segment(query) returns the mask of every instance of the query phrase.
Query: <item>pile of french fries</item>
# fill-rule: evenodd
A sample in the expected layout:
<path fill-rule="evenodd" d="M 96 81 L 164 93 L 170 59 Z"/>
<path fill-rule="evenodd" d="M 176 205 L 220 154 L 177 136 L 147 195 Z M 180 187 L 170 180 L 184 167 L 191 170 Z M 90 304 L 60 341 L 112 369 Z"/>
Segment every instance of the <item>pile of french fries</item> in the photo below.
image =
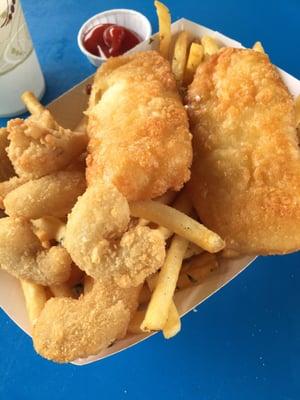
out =
<path fill-rule="evenodd" d="M 131 216 L 139 219 L 139 225 L 154 224 L 163 234 L 168 244 L 168 248 L 165 262 L 160 271 L 147 278 L 140 295 L 140 307 L 131 320 L 128 331 L 134 334 L 156 331 L 162 331 L 165 338 L 170 338 L 178 333 L 181 327 L 180 316 L 174 301 L 174 296 L 177 291 L 184 290 L 200 284 L 218 270 L 218 260 L 216 254 L 223 249 L 224 243 L 218 235 L 204 227 L 195 219 L 191 203 L 185 189 L 176 198 L 173 192 L 167 193 L 156 201 L 150 200 L 130 204 Z M 159 50 L 163 57 L 169 60 L 179 88 L 185 88 L 191 83 L 198 66 L 208 57 L 220 51 L 220 46 L 213 37 L 191 38 L 188 32 L 184 31 L 180 32 L 172 45 L 171 18 L 170 13 L 167 7 L 159 1 L 155 1 L 159 24 Z M 72 296 L 74 283 L 79 277 L 75 270 L 76 280 L 48 289 L 30 282 L 21 281 L 30 321 L 33 326 L 49 296 Z M 65 226 L 53 218 L 36 221 L 36 233 L 44 243 L 54 238 L 59 242 L 63 236 Z M 300 95 L 296 102 L 296 112 L 297 123 L 300 129 Z M 259 42 L 255 42 L 253 49 L 264 53 L 263 45 Z M 91 280 L 85 279 L 84 292 L 88 291 Z"/>

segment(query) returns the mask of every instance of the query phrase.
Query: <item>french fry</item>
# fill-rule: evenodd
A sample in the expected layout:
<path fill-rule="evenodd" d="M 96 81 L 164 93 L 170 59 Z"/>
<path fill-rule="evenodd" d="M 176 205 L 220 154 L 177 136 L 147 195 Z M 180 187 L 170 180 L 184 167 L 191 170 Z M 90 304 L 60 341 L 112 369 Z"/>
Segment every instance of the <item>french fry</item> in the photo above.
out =
<path fill-rule="evenodd" d="M 178 36 L 175 44 L 173 57 L 172 60 L 172 70 L 179 85 L 182 81 L 184 73 L 187 60 L 187 53 L 189 41 L 188 35 L 186 31 L 181 31 Z"/>
<path fill-rule="evenodd" d="M 163 334 L 165 338 L 165 339 L 169 339 L 176 335 L 181 329 L 181 322 L 180 317 L 178 311 L 174 302 L 172 301 L 170 305 L 169 310 L 168 317 L 165 325 L 163 329 Z"/>
<path fill-rule="evenodd" d="M 265 53 L 265 51 L 263 47 L 261 42 L 259 41 L 258 41 L 253 45 L 252 49 L 258 52 Z"/>
<path fill-rule="evenodd" d="M 180 317 L 175 304 L 173 300 L 171 300 L 170 306 L 166 323 L 165 324 L 162 331 L 165 338 L 168 339 L 174 336 L 180 331 L 181 327 Z M 152 293 L 155 289 L 158 281 L 159 275 L 159 273 L 155 273 L 148 277 L 146 280 L 150 290 L 151 290 Z M 144 315 L 145 317 L 145 312 Z"/>
<path fill-rule="evenodd" d="M 204 35 L 201 40 L 201 43 L 203 47 L 204 55 L 207 56 L 213 55 L 219 51 L 219 47 L 214 38 L 210 37 L 211 36 Z"/>
<path fill-rule="evenodd" d="M 188 260 L 185 261 L 182 267 L 182 270 L 183 272 L 191 268 L 197 267 L 195 268 L 197 268 L 207 264 L 211 264 L 215 262 L 216 262 L 216 258 L 215 254 L 204 252 L 204 253 L 197 255 Z"/>
<path fill-rule="evenodd" d="M 173 239 L 167 254 L 165 262 L 158 276 L 157 284 L 154 290 L 146 312 L 145 318 L 141 326 L 142 331 L 163 330 L 167 321 L 170 307 L 176 287 L 176 284 L 182 263 L 182 261 L 188 245 L 188 240 L 176 235 Z"/>
<path fill-rule="evenodd" d="M 143 201 L 135 202 L 130 204 L 130 211 L 132 216 L 146 219 L 159 225 L 164 227 L 180 236 L 197 245 L 201 248 L 210 252 L 213 253 L 220 251 L 224 246 L 224 241 L 215 233 L 211 231 L 195 220 L 183 213 L 169 206 L 165 205 L 149 200 L 147 201 Z"/>
<path fill-rule="evenodd" d="M 195 257 L 188 261 L 189 262 L 184 263 L 180 273 L 179 278 L 177 282 L 177 289 L 183 289 L 191 286 L 196 285 L 202 282 L 219 267 L 216 256 L 208 253 L 204 253 L 200 255 Z"/>
<path fill-rule="evenodd" d="M 154 200 L 155 201 L 156 201 L 163 204 L 168 204 L 172 203 L 175 198 L 177 194 L 176 192 L 170 190 L 166 192 L 166 193 L 159 197 Z M 140 218 L 138 222 L 138 225 L 141 226 L 145 226 L 149 224 L 149 221 L 145 219 L 141 218 Z M 162 233 L 164 236 L 168 236 L 168 232 L 164 231 L 162 231 Z"/>
<path fill-rule="evenodd" d="M 194 42 L 191 45 L 187 62 L 184 77 L 185 86 L 191 83 L 195 74 L 197 68 L 203 59 L 204 54 L 204 50 L 202 45 Z"/>
<path fill-rule="evenodd" d="M 159 1 L 155 1 L 154 4 L 155 5 L 158 18 L 159 28 L 160 50 L 161 55 L 165 58 L 168 59 L 171 40 L 171 16 L 169 10 L 164 4 Z"/>
<path fill-rule="evenodd" d="M 33 93 L 29 91 L 25 91 L 21 96 L 21 98 L 23 102 L 26 106 L 29 112 L 33 115 L 38 115 L 42 113 L 45 109 L 40 103 L 36 97 Z"/>
<path fill-rule="evenodd" d="M 192 243 L 189 243 L 187 250 L 184 256 L 184 259 L 187 259 L 196 255 L 203 253 L 203 249 L 202 249 L 196 245 Z"/>
<path fill-rule="evenodd" d="M 47 298 L 45 287 L 36 284 L 25 280 L 20 280 L 20 281 L 24 296 L 28 315 L 32 328 L 34 326 L 39 316 L 45 305 Z"/>
<path fill-rule="evenodd" d="M 300 95 L 297 96 L 299 97 L 297 97 L 295 102 L 296 116 L 296 124 L 297 128 L 300 128 Z"/>

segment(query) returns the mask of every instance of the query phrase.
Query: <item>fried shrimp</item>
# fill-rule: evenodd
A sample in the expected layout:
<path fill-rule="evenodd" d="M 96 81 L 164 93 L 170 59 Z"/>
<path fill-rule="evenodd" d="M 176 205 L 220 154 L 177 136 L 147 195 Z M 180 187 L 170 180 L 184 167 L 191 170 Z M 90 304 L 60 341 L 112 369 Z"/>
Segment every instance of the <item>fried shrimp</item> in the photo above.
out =
<path fill-rule="evenodd" d="M 101 181 L 91 186 L 87 190 L 78 200 L 68 217 L 65 236 L 64 245 L 75 263 L 89 275 L 96 279 L 101 279 L 111 277 L 122 287 L 136 286 L 143 282 L 146 277 L 161 267 L 165 256 L 165 246 L 164 239 L 161 233 L 148 227 L 138 226 L 127 230 L 130 219 L 129 208 L 126 198 L 111 184 L 105 184 Z"/>
<path fill-rule="evenodd" d="M 0 267 L 19 279 L 29 280 L 42 285 L 49 285 L 61 283 L 65 281 L 69 278 L 71 266 L 71 259 L 66 250 L 60 246 L 53 246 L 48 250 L 44 250 L 40 242 L 31 229 L 31 225 L 26 219 L 6 217 L 0 219 Z"/>
<path fill-rule="evenodd" d="M 64 168 L 71 163 L 73 159 L 85 151 L 87 140 L 86 134 L 81 132 L 73 132 L 58 125 L 48 110 L 44 109 L 41 113 L 35 114 L 25 120 L 17 118 L 9 121 L 7 125 L 9 144 L 7 152 L 16 172 L 20 177 L 24 176 L 35 179 L 60 170 Z"/>
<path fill-rule="evenodd" d="M 192 157 L 191 135 L 189 131 L 188 118 L 177 90 L 175 79 L 171 71 L 169 63 L 154 50 L 110 59 L 97 71 L 94 81 L 88 109 L 86 113 L 88 117 L 87 131 L 91 139 L 88 146 L 89 152 L 87 174 L 88 184 L 101 179 L 114 184 L 123 195 L 130 201 L 150 199 L 162 195 L 169 189 L 178 191 L 190 177 L 190 168 Z"/>
<path fill-rule="evenodd" d="M 7 215 L 17 217 L 23 217 L 29 219 L 35 219 L 47 216 L 64 217 L 70 212 L 76 201 L 79 195 L 83 193 L 86 187 L 84 173 L 75 171 L 61 171 L 55 174 L 45 176 L 38 179 L 29 181 L 12 191 L 5 197 L 4 202 L 5 211 Z"/>
<path fill-rule="evenodd" d="M 39 354 L 48 359 L 58 362 L 69 362 L 79 358 L 83 358 L 88 356 L 97 354 L 102 350 L 108 347 L 112 342 L 125 336 L 129 322 L 133 314 L 137 307 L 140 287 L 136 287 L 125 289 L 118 286 L 111 279 L 105 280 L 95 281 L 92 287 L 86 294 L 81 296 L 78 300 L 70 298 L 61 297 L 48 300 L 35 325 L 33 331 L 33 341 L 35 349 Z"/>
<path fill-rule="evenodd" d="M 4 208 L 4 204 L 3 203 L 4 199 L 8 194 L 9 193 L 25 183 L 28 182 L 29 179 L 25 177 L 19 178 L 21 177 L 14 176 L 9 179 L 0 183 L 0 208 Z"/>

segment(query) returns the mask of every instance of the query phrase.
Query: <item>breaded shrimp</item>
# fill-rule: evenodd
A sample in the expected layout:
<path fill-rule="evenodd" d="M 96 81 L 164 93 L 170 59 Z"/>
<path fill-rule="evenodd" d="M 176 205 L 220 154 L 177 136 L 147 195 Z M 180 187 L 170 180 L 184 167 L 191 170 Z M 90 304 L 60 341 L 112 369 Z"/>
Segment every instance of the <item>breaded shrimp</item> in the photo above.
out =
<path fill-rule="evenodd" d="M 165 256 L 165 245 L 163 236 L 159 231 L 142 226 L 137 226 L 127 231 L 130 219 L 129 208 L 126 198 L 111 184 L 105 184 L 100 181 L 88 187 L 87 191 L 80 197 L 68 217 L 65 236 L 63 243 L 71 256 L 75 264 L 89 275 L 96 279 L 100 279 L 112 277 L 119 286 L 124 287 L 136 286 L 143 282 L 146 277 L 161 267 Z"/>
<path fill-rule="evenodd" d="M 87 174 L 88 184 L 100 178 L 106 182 L 113 183 L 128 201 L 148 199 L 162 195 L 169 189 L 178 191 L 189 178 L 192 158 L 191 135 L 189 131 L 187 115 L 182 103 L 176 87 L 176 83 L 168 62 L 155 51 L 149 51 L 110 59 L 97 71 L 91 93 L 89 107 L 87 111 L 88 119 L 87 131 L 90 137 Z"/>
<path fill-rule="evenodd" d="M 47 250 L 43 249 L 39 240 L 33 233 L 29 222 L 23 219 L 7 217 L 0 219 L 0 267 L 8 272 L 12 275 L 20 279 L 30 280 L 34 282 L 45 286 L 64 282 L 69 278 L 71 266 L 71 259 L 66 250 L 60 246 L 54 246 Z"/>
<path fill-rule="evenodd" d="M 108 347 L 112 342 L 125 336 L 130 319 L 137 307 L 140 287 L 135 287 L 127 289 L 122 289 L 111 280 L 106 280 L 96 281 L 86 295 L 81 296 L 78 300 L 70 298 L 53 298 L 48 300 L 35 325 L 33 331 L 33 341 L 35 349 L 39 354 L 48 359 L 58 362 L 69 362 L 79 358 L 83 358 L 97 354 L 102 350 Z"/>
<path fill-rule="evenodd" d="M 296 130 L 296 122 L 294 101 L 276 69 L 270 62 L 267 55 L 253 50 L 226 48 L 199 66 L 194 80 L 188 91 L 188 100 L 193 137 L 194 159 L 192 169 L 192 177 L 189 186 L 194 205 L 203 223 L 226 240 L 226 249 L 241 254 L 276 254 L 292 252 L 300 249 L 300 155 Z"/>
<path fill-rule="evenodd" d="M 72 171 L 60 171 L 60 172 L 42 177 L 38 179 L 27 182 L 9 193 L 4 200 L 4 207 L 7 215 L 15 217 L 23 217 L 29 219 L 35 219 L 47 216 L 64 217 L 69 213 L 76 202 L 78 196 L 82 194 L 86 188 L 85 177 L 82 172 Z"/>
<path fill-rule="evenodd" d="M 68 129 L 64 129 L 57 124 L 48 110 L 44 110 L 39 114 L 31 116 L 25 120 L 17 118 L 8 122 L 7 129 L 9 133 L 8 137 L 10 141 L 7 152 L 17 174 L 21 177 L 25 176 L 33 179 L 41 177 L 60 170 L 64 168 L 72 162 L 74 158 L 84 152 L 87 144 L 87 138 L 85 133 L 79 132 L 73 132 Z"/>
<path fill-rule="evenodd" d="M 9 193 L 25 183 L 30 179 L 26 177 L 22 177 L 14 176 L 9 179 L 0 183 L 0 208 L 4 209 L 4 205 L 3 203 L 4 199 L 8 194 Z"/>

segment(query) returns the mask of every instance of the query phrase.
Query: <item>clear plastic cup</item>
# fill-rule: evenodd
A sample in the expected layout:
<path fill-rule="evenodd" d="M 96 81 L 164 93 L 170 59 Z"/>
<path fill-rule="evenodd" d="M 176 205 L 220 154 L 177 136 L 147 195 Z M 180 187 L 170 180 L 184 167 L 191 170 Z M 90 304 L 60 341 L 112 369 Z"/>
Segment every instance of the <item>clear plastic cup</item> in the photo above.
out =
<path fill-rule="evenodd" d="M 0 0 L 0 117 L 9 117 L 20 114 L 26 110 L 20 98 L 23 92 L 27 90 L 32 91 L 40 99 L 45 92 L 45 82 L 31 39 L 19 0 Z"/>

